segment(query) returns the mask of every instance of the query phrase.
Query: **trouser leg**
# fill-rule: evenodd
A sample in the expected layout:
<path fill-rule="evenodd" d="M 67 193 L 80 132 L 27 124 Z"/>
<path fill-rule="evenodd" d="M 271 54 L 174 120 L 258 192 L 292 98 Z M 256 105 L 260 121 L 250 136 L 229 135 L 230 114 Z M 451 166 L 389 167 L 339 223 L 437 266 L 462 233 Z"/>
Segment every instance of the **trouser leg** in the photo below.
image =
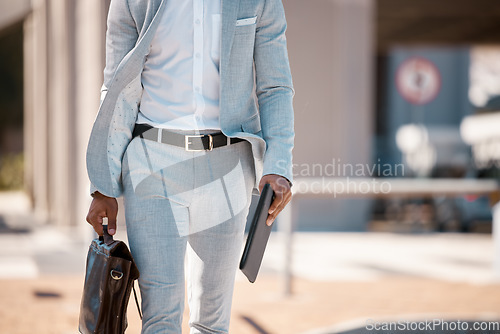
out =
<path fill-rule="evenodd" d="M 143 321 L 143 334 L 180 334 L 184 301 L 184 254 L 189 240 L 188 283 L 191 333 L 228 333 L 235 273 L 241 251 L 245 223 L 255 176 L 250 144 L 243 142 L 208 152 L 193 153 L 158 143 L 135 139 L 129 146 L 124 157 L 122 176 L 124 181 L 124 193 L 128 235 L 131 249 L 140 271 L 140 284 L 144 316 Z"/>
<path fill-rule="evenodd" d="M 188 299 L 190 310 L 190 321 L 191 333 L 228 333 L 235 276 L 243 239 L 244 219 L 240 218 L 246 215 L 241 214 L 230 221 L 225 222 L 221 229 L 207 230 L 190 236 L 188 248 Z"/>
<path fill-rule="evenodd" d="M 237 144 L 209 157 L 206 164 L 195 165 L 195 180 L 203 186 L 194 185 L 196 190 L 190 209 L 190 230 L 187 253 L 188 259 L 188 298 L 190 310 L 190 321 L 191 333 L 228 333 L 235 275 L 241 253 L 245 224 L 251 197 L 251 192 L 255 176 L 248 143 Z M 228 172 L 221 165 L 233 166 Z M 219 170 L 227 172 L 223 175 L 219 175 Z M 207 184 L 206 179 L 213 180 Z"/>
<path fill-rule="evenodd" d="M 175 197 L 175 193 L 183 193 L 174 183 L 175 179 L 167 184 L 168 179 L 163 181 L 160 174 L 150 172 L 160 170 L 164 166 L 181 166 L 180 170 L 192 175 L 190 157 L 185 157 L 185 152 L 169 149 L 164 145 L 152 142 L 147 142 L 136 138 L 129 146 L 123 160 L 122 174 L 124 187 L 124 201 L 128 239 L 132 254 L 140 272 L 139 284 L 142 300 L 143 323 L 142 334 L 182 334 L 182 320 L 185 302 L 185 286 L 184 263 L 187 240 L 187 234 L 178 232 L 189 228 L 189 213 L 187 205 L 179 197 Z M 178 175 L 184 185 L 189 186 L 189 178 Z M 169 200 L 169 192 L 176 201 Z"/>
<path fill-rule="evenodd" d="M 143 322 L 142 334 L 181 334 L 182 318 L 184 311 L 185 288 L 184 262 L 187 236 L 179 236 L 176 226 L 172 223 L 175 217 L 177 224 L 181 216 L 185 217 L 187 224 L 188 214 L 188 209 L 174 202 L 164 199 L 156 199 L 148 201 L 155 203 L 150 206 L 146 203 L 136 203 L 145 204 L 143 208 L 147 208 L 148 213 L 144 220 L 127 219 L 127 232 L 131 250 L 140 272 L 139 284 L 142 300 Z"/>

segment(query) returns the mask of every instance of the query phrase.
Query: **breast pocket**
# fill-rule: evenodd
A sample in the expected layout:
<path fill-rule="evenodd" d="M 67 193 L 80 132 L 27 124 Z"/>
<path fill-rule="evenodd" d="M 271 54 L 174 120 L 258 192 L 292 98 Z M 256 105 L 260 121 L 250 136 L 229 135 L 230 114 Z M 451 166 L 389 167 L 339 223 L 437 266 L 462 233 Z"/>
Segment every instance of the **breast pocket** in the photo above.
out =
<path fill-rule="evenodd" d="M 256 30 L 256 24 L 257 16 L 253 17 L 247 18 L 238 19 L 236 22 L 235 33 L 235 35 L 246 35 L 244 34 L 254 35 Z"/>
<path fill-rule="evenodd" d="M 240 27 L 245 26 L 252 25 L 256 24 L 257 16 L 253 16 L 255 17 L 244 18 L 238 19 L 236 22 L 236 27 Z"/>

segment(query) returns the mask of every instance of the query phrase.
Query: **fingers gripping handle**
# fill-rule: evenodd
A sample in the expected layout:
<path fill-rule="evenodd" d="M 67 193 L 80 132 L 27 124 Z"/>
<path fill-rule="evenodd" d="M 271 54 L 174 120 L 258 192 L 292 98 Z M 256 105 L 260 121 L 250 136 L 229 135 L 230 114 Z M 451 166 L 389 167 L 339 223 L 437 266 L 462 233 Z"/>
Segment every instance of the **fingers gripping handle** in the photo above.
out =
<path fill-rule="evenodd" d="M 99 239 L 104 242 L 108 245 L 112 244 L 114 242 L 113 237 L 113 236 L 108 233 L 108 219 L 107 217 L 103 217 L 103 225 L 102 223 L 103 231 L 103 236 L 100 236 Z"/>

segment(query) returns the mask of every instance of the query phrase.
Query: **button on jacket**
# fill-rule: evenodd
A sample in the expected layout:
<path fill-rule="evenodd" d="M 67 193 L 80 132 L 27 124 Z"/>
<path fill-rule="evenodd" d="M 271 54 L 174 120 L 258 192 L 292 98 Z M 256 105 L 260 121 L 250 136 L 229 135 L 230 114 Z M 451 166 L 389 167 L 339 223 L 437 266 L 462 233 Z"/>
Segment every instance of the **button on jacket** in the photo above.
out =
<path fill-rule="evenodd" d="M 220 115 L 219 122 L 222 132 L 229 137 L 238 137 L 251 142 L 257 183 L 263 174 L 278 174 L 292 181 L 292 152 L 294 135 L 293 124 L 293 89 L 285 38 L 286 22 L 282 0 L 222 0 L 221 9 L 220 90 Z M 106 67 L 104 73 L 104 82 L 101 93 L 101 103 L 90 138 L 87 153 L 87 169 L 92 186 L 91 191 L 98 191 L 107 196 L 118 197 L 122 194 L 121 173 L 123 155 L 132 137 L 132 132 L 137 119 L 142 92 L 141 76 L 151 43 L 165 10 L 167 0 L 112 0 L 108 26 L 108 35 L 106 47 Z"/>

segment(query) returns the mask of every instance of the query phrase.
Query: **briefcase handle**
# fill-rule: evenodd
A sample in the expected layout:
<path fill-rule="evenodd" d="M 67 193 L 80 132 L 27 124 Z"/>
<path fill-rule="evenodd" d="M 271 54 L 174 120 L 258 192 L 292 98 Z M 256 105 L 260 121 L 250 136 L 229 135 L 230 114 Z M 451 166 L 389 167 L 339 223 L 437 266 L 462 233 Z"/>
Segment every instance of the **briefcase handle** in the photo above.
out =
<path fill-rule="evenodd" d="M 101 236 L 99 236 L 99 240 L 109 246 L 114 242 L 113 236 L 109 234 L 108 229 L 108 219 L 107 217 L 103 217 L 103 226 L 102 224 L 103 230 L 103 235 Z"/>

